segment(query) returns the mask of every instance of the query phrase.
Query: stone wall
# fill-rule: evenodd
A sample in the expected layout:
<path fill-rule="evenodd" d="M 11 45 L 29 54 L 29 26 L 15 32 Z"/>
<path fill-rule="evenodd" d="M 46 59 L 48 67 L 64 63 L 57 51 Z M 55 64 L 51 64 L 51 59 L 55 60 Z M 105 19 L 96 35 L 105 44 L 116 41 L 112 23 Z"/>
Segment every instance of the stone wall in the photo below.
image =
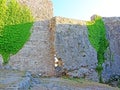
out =
<path fill-rule="evenodd" d="M 22 4 L 24 4 L 28 6 L 32 12 L 33 16 L 34 16 L 35 20 L 34 24 L 32 28 L 32 34 L 29 41 L 25 44 L 23 48 L 15 55 L 11 56 L 8 66 L 10 66 L 14 69 L 18 69 L 24 71 L 29 71 L 35 74 L 39 74 L 45 76 L 53 76 L 55 73 L 54 60 L 54 56 L 55 54 L 58 59 L 62 60 L 62 63 L 60 67 L 63 72 L 65 71 L 66 74 L 73 77 L 81 77 L 95 81 L 98 81 L 98 75 L 95 69 L 96 69 L 97 63 L 98 62 L 97 58 L 97 54 L 95 50 L 91 45 L 88 38 L 88 30 L 86 26 L 86 22 L 84 21 L 72 19 L 60 17 L 53 17 L 53 9 L 51 1 L 47 0 L 17 0 Z M 107 59 L 103 65 L 103 69 L 102 76 L 104 81 L 107 81 L 111 76 L 116 75 L 120 75 L 120 18 L 118 17 L 111 17 L 109 18 L 103 17 L 103 20 L 105 24 L 106 30 L 106 36 L 109 41 L 110 45 L 107 50 L 105 54 L 106 59 Z M 2 63 L 2 59 L 0 56 L 0 64 Z M 1 64 L 0 67 L 2 66 Z"/>
<path fill-rule="evenodd" d="M 14 69 L 18 69 L 24 71 L 29 71 L 35 74 L 39 74 L 45 76 L 53 76 L 54 74 L 54 53 L 50 53 L 53 51 L 51 49 L 53 45 L 50 43 L 54 43 L 49 39 L 52 37 L 50 31 L 49 24 L 50 26 L 50 20 L 53 16 L 53 10 L 52 3 L 48 0 L 18 0 L 19 2 L 28 6 L 32 12 L 33 16 L 34 16 L 35 20 L 34 24 L 32 28 L 32 34 L 29 41 L 25 44 L 23 48 L 15 55 L 11 56 L 10 60 L 9 65 L 10 66 Z M 0 63 L 2 60 L 3 59 L 0 59 Z"/>
<path fill-rule="evenodd" d="M 33 73 L 41 74 L 45 76 L 54 75 L 54 54 L 52 54 L 50 48 L 51 50 L 51 45 L 49 40 L 50 36 L 49 31 L 48 25 L 49 27 L 49 21 L 37 21 L 39 22 L 35 22 L 33 27 L 33 31 L 30 39 L 20 51 L 15 55 L 13 57 L 12 55 L 9 63 L 13 68 L 22 70 L 31 71 Z"/>
<path fill-rule="evenodd" d="M 63 62 L 63 69 L 66 70 L 68 75 L 74 77 L 81 77 L 92 80 L 97 81 L 98 81 L 98 76 L 96 71 L 95 70 L 95 69 L 97 65 L 97 56 L 96 52 L 92 46 L 91 45 L 88 39 L 88 34 L 86 25 L 85 21 L 76 20 L 72 19 L 64 18 L 60 17 L 56 17 L 55 36 L 55 49 L 56 57 L 62 60 Z"/>
<path fill-rule="evenodd" d="M 107 59 L 103 65 L 103 71 L 102 76 L 104 81 L 107 81 L 111 77 L 115 75 L 116 75 L 120 76 L 120 17 L 104 17 L 103 20 L 105 24 L 106 30 L 107 38 L 109 41 L 109 47 L 106 53 L 106 57 Z"/>

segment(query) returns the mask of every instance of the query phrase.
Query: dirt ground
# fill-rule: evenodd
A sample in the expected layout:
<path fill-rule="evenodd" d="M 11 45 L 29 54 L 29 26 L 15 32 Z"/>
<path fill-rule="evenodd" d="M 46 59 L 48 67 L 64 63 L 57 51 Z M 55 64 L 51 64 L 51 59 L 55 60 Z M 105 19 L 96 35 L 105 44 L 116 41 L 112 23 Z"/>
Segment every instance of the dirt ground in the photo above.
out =
<path fill-rule="evenodd" d="M 32 74 L 30 77 L 30 74 L 25 72 L 18 71 L 14 70 L 8 70 L 0 69 L 0 90 L 120 90 L 119 88 L 111 87 L 107 85 L 98 83 L 96 82 L 94 82 L 82 79 L 69 78 L 61 77 L 63 78 L 48 77 L 50 78 L 43 77 L 45 78 L 41 77 L 37 78 L 36 77 L 32 77 Z"/>

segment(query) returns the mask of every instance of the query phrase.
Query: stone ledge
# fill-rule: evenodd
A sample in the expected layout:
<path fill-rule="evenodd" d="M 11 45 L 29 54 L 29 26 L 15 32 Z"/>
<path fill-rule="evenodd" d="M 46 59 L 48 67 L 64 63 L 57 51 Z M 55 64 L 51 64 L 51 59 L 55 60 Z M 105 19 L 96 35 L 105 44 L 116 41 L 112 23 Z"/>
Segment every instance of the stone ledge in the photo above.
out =
<path fill-rule="evenodd" d="M 31 84 L 31 79 L 30 75 L 27 74 L 27 73 L 14 70 L 10 70 L 0 69 L 0 90 L 28 90 Z"/>

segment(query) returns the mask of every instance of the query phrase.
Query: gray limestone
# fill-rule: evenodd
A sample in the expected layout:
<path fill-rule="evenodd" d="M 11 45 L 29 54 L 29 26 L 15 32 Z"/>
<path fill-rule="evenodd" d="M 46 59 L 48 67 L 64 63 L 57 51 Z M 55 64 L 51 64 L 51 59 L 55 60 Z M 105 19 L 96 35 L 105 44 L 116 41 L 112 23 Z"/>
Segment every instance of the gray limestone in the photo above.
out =
<path fill-rule="evenodd" d="M 106 81 L 110 79 L 110 77 L 115 76 L 113 75 L 117 75 L 120 76 L 120 17 L 112 17 L 108 18 L 104 17 L 103 20 L 105 24 L 106 30 L 107 38 L 109 42 L 109 46 L 108 50 L 107 50 L 105 55 L 107 59 L 103 65 L 103 71 L 102 76 L 104 81 Z"/>
<path fill-rule="evenodd" d="M 67 70 L 69 72 L 67 73 L 69 76 L 76 77 L 83 77 L 94 81 L 98 81 L 97 71 L 96 73 L 95 69 L 97 65 L 97 56 L 96 52 L 92 46 L 91 45 L 88 39 L 88 34 L 86 25 L 76 24 L 56 24 L 56 31 L 55 44 L 56 54 L 57 58 L 61 58 L 64 64 L 63 63 L 63 68 Z"/>

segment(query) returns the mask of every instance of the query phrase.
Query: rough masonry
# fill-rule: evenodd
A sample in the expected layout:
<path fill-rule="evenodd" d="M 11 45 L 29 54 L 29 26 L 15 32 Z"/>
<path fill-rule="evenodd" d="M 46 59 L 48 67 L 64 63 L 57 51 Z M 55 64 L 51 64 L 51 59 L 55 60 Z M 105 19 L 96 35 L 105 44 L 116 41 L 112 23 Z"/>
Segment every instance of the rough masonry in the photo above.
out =
<path fill-rule="evenodd" d="M 69 76 L 76 77 L 80 77 L 93 80 L 96 81 L 98 81 L 98 76 L 96 71 L 95 70 L 95 69 L 97 65 L 97 54 L 93 47 L 91 45 L 88 39 L 88 34 L 87 30 L 86 23 L 85 21 L 76 20 L 72 19 L 57 17 L 56 16 L 56 21 L 55 32 L 56 36 L 55 37 L 55 46 L 56 54 L 57 58 L 61 58 L 62 62 L 63 60 L 64 66 L 63 64 L 63 69 L 67 70 Z"/>
<path fill-rule="evenodd" d="M 63 73 L 65 69 L 66 74 L 72 77 L 80 77 L 88 79 L 95 81 L 98 81 L 98 75 L 96 71 L 97 62 L 98 62 L 97 58 L 97 54 L 94 48 L 92 47 L 88 38 L 88 30 L 86 26 L 86 22 L 84 21 L 66 18 L 60 17 L 53 17 L 53 9 L 52 2 L 49 0 L 18 0 L 21 4 L 25 4 L 26 5 L 30 8 L 35 19 L 34 25 L 32 29 L 32 34 L 29 41 L 25 44 L 23 48 L 15 55 L 11 57 L 8 66 L 10 66 L 14 69 L 17 69 L 23 71 L 30 71 L 31 73 L 38 74 L 45 76 L 54 76 L 55 74 L 54 59 L 54 55 L 56 55 L 56 57 L 62 61 L 62 63 L 59 69 L 63 70 Z M 104 81 L 108 80 L 111 76 L 116 75 L 120 75 L 120 23 L 120 18 L 118 17 L 108 17 L 110 18 L 103 17 L 103 20 L 105 24 L 106 28 L 106 36 L 109 41 L 110 44 L 105 54 L 106 60 L 104 64 L 103 65 L 103 69 L 102 76 Z M 2 60 L 0 57 L 0 66 L 2 66 Z"/>
<path fill-rule="evenodd" d="M 106 18 L 108 17 L 103 17 L 103 20 L 105 24 L 106 28 L 106 35 L 108 36 L 106 36 L 109 41 L 109 46 L 107 51 L 106 52 L 106 60 L 104 64 L 103 65 L 103 71 L 102 76 L 104 81 L 106 81 L 110 79 L 111 77 L 116 76 L 120 76 L 120 17 L 114 17 Z"/>
<path fill-rule="evenodd" d="M 33 16 L 34 16 L 35 20 L 32 30 L 32 34 L 30 38 L 30 39 L 18 53 L 10 58 L 9 66 L 10 66 L 14 69 L 18 69 L 24 71 L 30 71 L 31 73 L 38 74 L 45 76 L 53 76 L 54 74 L 54 56 L 52 52 L 51 54 L 51 49 L 52 45 L 50 39 L 51 36 L 50 35 L 49 28 L 50 20 L 53 16 L 53 7 L 51 1 L 47 0 L 17 0 L 22 4 L 24 4 L 28 6 L 32 12 Z"/>

